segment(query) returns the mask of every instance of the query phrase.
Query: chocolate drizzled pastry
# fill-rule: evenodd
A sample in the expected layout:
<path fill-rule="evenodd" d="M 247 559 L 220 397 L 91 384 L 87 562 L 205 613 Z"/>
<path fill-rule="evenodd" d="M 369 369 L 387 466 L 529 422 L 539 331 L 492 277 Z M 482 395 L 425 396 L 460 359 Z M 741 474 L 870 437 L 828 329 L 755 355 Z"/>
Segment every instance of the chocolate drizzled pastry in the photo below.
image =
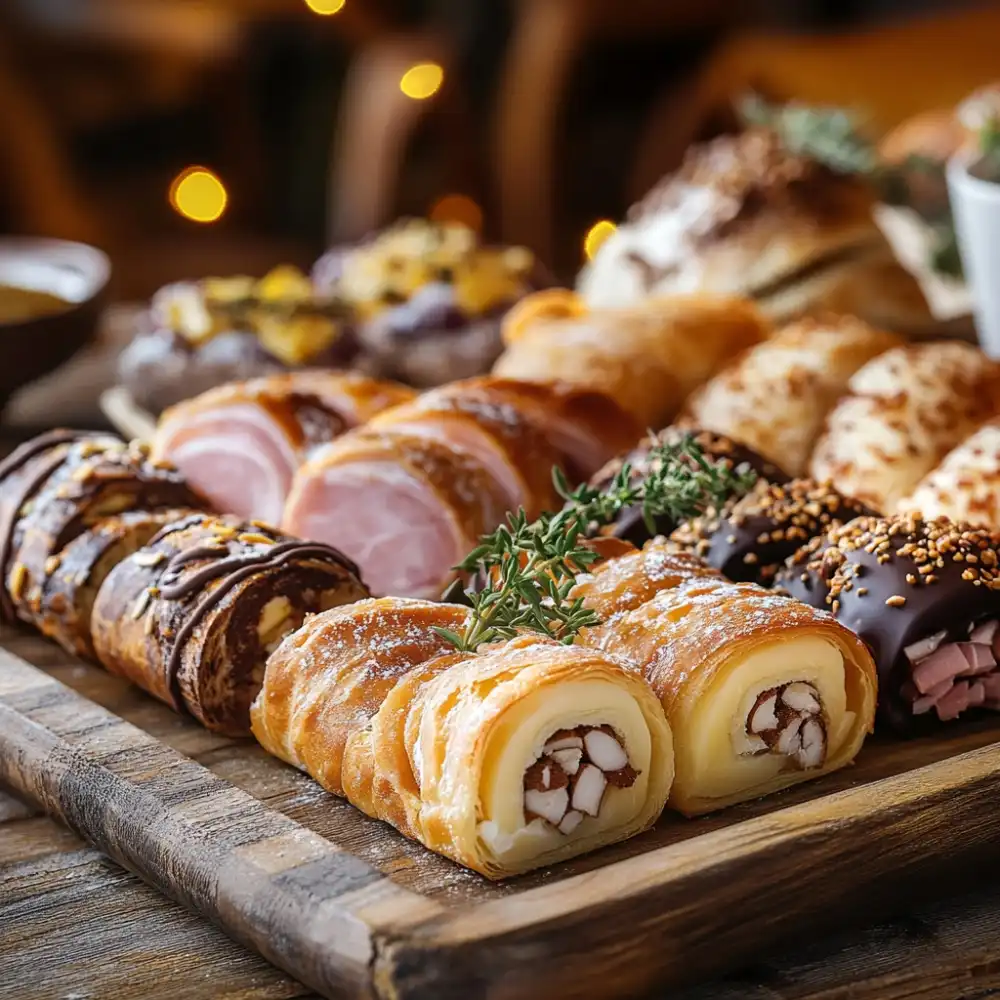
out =
<path fill-rule="evenodd" d="M 164 527 L 140 550 L 116 566 L 101 586 L 93 611 L 93 641 L 98 658 L 111 672 L 122 675 L 179 711 L 189 713 L 212 731 L 238 736 L 249 733 L 249 707 L 261 685 L 266 658 L 287 634 L 300 626 L 307 615 L 369 596 L 352 562 L 331 546 L 297 540 L 259 522 L 245 522 L 235 517 L 194 514 Z"/>
<path fill-rule="evenodd" d="M 21 504 L 11 537 L 10 559 L 6 569 L 6 589 L 20 619 L 44 629 L 44 592 L 48 578 L 55 571 L 64 550 L 79 536 L 89 531 L 105 518 L 133 510 L 206 509 L 210 506 L 171 465 L 149 461 L 146 446 L 127 444 L 113 437 L 83 437 L 71 443 L 31 498 Z"/>
<path fill-rule="evenodd" d="M 1000 535 L 945 519 L 925 520 L 916 515 L 900 515 L 888 518 L 862 517 L 833 531 L 802 556 L 805 561 L 784 571 L 778 583 L 795 597 L 831 611 L 840 622 L 857 633 L 871 649 L 879 671 L 879 712 L 883 722 L 904 735 L 953 719 L 972 707 L 1000 709 L 1000 672 L 997 668 L 1000 640 L 997 623 L 1000 619 Z"/>
<path fill-rule="evenodd" d="M 834 526 L 871 512 L 862 504 L 837 492 L 830 484 L 799 478 L 781 486 L 760 480 L 746 497 L 733 500 L 720 511 L 711 511 L 678 527 L 671 535 L 671 541 L 699 556 L 735 582 L 755 582 L 770 586 L 784 562 L 802 546 Z"/>
<path fill-rule="evenodd" d="M 598 488 L 607 488 L 626 462 L 632 467 L 632 482 L 643 481 L 654 468 L 649 457 L 652 450 L 660 444 L 677 445 L 690 435 L 707 460 L 724 466 L 738 473 L 754 472 L 763 480 L 776 483 L 786 482 L 788 477 L 782 470 L 752 450 L 725 436 L 709 431 L 673 425 L 645 438 L 631 451 L 610 461 L 591 478 L 590 484 Z M 640 547 L 653 536 L 669 534 L 678 526 L 666 517 L 656 517 L 655 531 L 650 533 L 645 523 L 641 506 L 637 505 L 622 511 L 610 533 Z"/>

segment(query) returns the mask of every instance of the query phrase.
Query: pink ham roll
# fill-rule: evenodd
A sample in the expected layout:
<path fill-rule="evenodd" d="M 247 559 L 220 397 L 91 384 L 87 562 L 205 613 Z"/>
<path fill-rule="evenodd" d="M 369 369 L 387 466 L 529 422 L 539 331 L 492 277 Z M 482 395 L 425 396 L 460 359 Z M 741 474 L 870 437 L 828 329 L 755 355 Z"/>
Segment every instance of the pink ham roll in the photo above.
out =
<path fill-rule="evenodd" d="M 413 398 L 413 391 L 403 386 L 350 373 L 305 370 L 223 385 L 166 410 L 161 419 L 153 441 L 153 459 L 171 462 L 221 510 L 247 518 L 279 524 L 294 473 L 317 445 L 323 444 L 387 408 Z"/>
<path fill-rule="evenodd" d="M 380 596 L 436 598 L 456 576 L 453 568 L 473 547 L 482 533 L 495 529 L 507 509 L 506 491 L 486 469 L 469 454 L 430 436 L 412 435 L 403 431 L 357 429 L 316 450 L 296 474 L 286 505 L 283 526 L 290 534 L 335 545 L 359 565 L 368 589 Z"/>

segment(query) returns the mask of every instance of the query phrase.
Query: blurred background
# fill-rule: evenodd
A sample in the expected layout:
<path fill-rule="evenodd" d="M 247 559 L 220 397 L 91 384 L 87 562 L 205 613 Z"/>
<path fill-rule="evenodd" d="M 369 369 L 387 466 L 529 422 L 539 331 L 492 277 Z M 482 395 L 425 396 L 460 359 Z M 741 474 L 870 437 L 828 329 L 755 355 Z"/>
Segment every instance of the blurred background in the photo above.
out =
<path fill-rule="evenodd" d="M 291 0 L 2 0 L 0 15 L 0 232 L 68 237 L 101 246 L 114 260 L 114 297 L 140 300 L 168 281 L 207 274 L 260 273 L 279 261 L 307 264 L 329 243 L 356 238 L 404 213 L 460 219 L 498 240 L 530 247 L 567 281 L 583 260 L 588 231 L 601 219 L 615 219 L 665 171 L 674 167 L 690 141 L 730 127 L 732 96 L 753 86 L 770 96 L 858 105 L 881 131 L 928 107 L 949 106 L 1000 70 L 998 5 L 908 0 Z"/>

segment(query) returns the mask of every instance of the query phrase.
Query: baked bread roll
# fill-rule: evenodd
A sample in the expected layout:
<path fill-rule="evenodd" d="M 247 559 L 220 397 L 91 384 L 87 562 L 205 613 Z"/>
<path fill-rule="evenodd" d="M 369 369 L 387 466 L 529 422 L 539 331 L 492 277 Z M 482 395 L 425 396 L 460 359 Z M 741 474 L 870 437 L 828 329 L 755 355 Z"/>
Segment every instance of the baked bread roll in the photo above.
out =
<path fill-rule="evenodd" d="M 895 348 L 870 361 L 850 378 L 849 390 L 831 412 L 810 462 L 810 475 L 817 480 L 832 480 L 836 488 L 882 512 L 891 512 L 941 460 L 952 449 L 989 418 L 1000 412 L 1000 364 L 990 360 L 978 348 L 959 342 L 936 342 Z"/>
<path fill-rule="evenodd" d="M 152 444 L 154 458 L 174 463 L 220 510 L 277 524 L 294 474 L 313 448 L 364 422 L 381 410 L 413 398 L 415 392 L 403 386 L 350 373 L 327 371 L 302 371 L 222 385 L 168 409 L 160 420 Z"/>
<path fill-rule="evenodd" d="M 504 490 L 483 467 L 470 456 L 434 439 L 388 430 L 380 432 L 359 429 L 318 450 L 296 474 L 285 509 L 283 527 L 292 534 L 325 542 L 346 552 L 360 567 L 363 578 L 375 594 L 429 598 L 438 596 L 456 576 L 454 568 L 485 534 L 502 522 L 507 506 Z"/>
<path fill-rule="evenodd" d="M 99 525 L 104 519 L 135 510 L 150 512 L 177 509 L 205 509 L 208 505 L 202 496 L 189 486 L 177 470 L 164 463 L 150 461 L 146 447 L 114 439 L 85 437 L 70 445 L 62 461 L 23 510 L 15 534 L 16 546 L 7 572 L 7 589 L 21 620 L 62 638 L 71 648 L 76 646 L 74 634 L 79 628 L 72 610 L 53 594 L 54 607 L 46 597 L 46 591 L 59 567 L 65 551 L 76 539 Z M 81 609 L 92 603 L 95 586 L 84 579 L 79 599 Z M 68 617 L 61 623 L 51 617 L 59 614 L 62 606 Z M 99 573 L 108 565 L 104 562 L 90 569 Z M 108 556 L 114 560 L 115 545 Z M 80 558 L 82 547 L 73 558 Z"/>
<path fill-rule="evenodd" d="M 633 663 L 661 700 L 676 741 L 676 775 L 668 803 L 686 815 L 697 815 L 767 794 L 834 771 L 854 759 L 875 719 L 875 667 L 863 642 L 827 614 L 752 584 L 736 584 L 709 578 L 693 578 L 662 592 L 610 625 L 588 631 L 582 640 Z"/>
<path fill-rule="evenodd" d="M 642 680 L 596 650 L 526 636 L 470 654 L 452 652 L 430 658 L 442 641 L 430 630 L 436 623 L 453 629 L 465 616 L 465 609 L 421 602 L 367 601 L 314 618 L 270 657 L 261 694 L 252 708 L 254 733 L 267 750 L 310 773 L 325 787 L 427 847 L 489 877 L 501 878 L 560 861 L 626 838 L 651 826 L 663 808 L 673 774 L 672 740 L 660 705 Z"/>
<path fill-rule="evenodd" d="M 849 316 L 827 316 L 821 319 L 803 318 L 785 327 L 765 342 L 757 345 L 695 392 L 685 405 L 685 415 L 696 425 L 737 439 L 795 476 L 803 475 L 825 416 L 846 389 L 851 375 L 870 359 L 899 344 L 901 339 Z"/>
<path fill-rule="evenodd" d="M 944 519 L 928 520 L 910 514 L 881 518 L 860 518 L 832 532 L 779 578 L 779 586 L 800 600 L 831 611 L 841 623 L 857 633 L 874 655 L 879 674 L 879 714 L 881 722 L 903 736 L 926 731 L 976 708 L 1000 710 L 1000 633 L 1000 577 L 997 534 Z"/>
<path fill-rule="evenodd" d="M 645 436 L 636 447 L 608 463 L 590 479 L 591 485 L 604 490 L 610 485 L 626 463 L 631 467 L 630 482 L 640 482 L 659 467 L 659 460 L 651 457 L 652 450 L 660 444 L 678 445 L 686 438 L 691 438 L 700 449 L 705 459 L 715 465 L 732 471 L 745 478 L 752 478 L 753 474 L 771 483 L 784 483 L 789 478 L 784 471 L 749 448 L 723 435 L 685 425 L 672 425 L 654 434 Z M 640 546 L 656 535 L 669 535 L 677 526 L 676 521 L 665 515 L 653 517 L 653 530 L 646 524 L 640 504 L 622 510 L 610 530 L 611 534 Z M 682 459 L 690 465 L 691 460 L 686 457 Z"/>
<path fill-rule="evenodd" d="M 476 460 L 504 491 L 507 510 L 514 511 L 522 506 L 531 520 L 543 511 L 556 509 L 563 502 L 554 489 L 552 467 L 563 464 L 563 457 L 543 430 L 522 411 L 499 398 L 493 399 L 476 383 L 457 382 L 425 393 L 412 402 L 386 410 L 369 421 L 368 428 L 376 431 L 391 430 L 435 440 Z"/>
<path fill-rule="evenodd" d="M 230 736 L 246 736 L 249 731 L 249 708 L 260 687 L 266 658 L 286 634 L 300 626 L 307 615 L 369 596 L 352 563 L 330 546 L 290 538 L 260 523 L 246 523 L 235 517 L 193 514 L 165 526 L 145 546 L 117 565 L 102 583 L 92 612 L 92 634 L 96 656 L 110 672 L 123 676 L 178 711 L 192 715 L 208 729 Z"/>
<path fill-rule="evenodd" d="M 730 580 L 770 586 L 784 563 L 812 539 L 824 535 L 832 527 L 873 512 L 862 503 L 839 493 L 830 484 L 801 479 L 780 485 L 759 481 L 750 493 L 727 504 L 720 510 L 712 510 L 679 526 L 670 536 L 671 542 L 704 560 Z"/>
<path fill-rule="evenodd" d="M 876 326 L 899 331 L 924 331 L 934 323 L 917 281 L 898 264 L 872 216 L 877 194 L 861 176 L 836 173 L 813 159 L 785 150 L 776 132 L 763 128 L 752 128 L 737 136 L 724 136 L 690 150 L 680 170 L 665 179 L 637 204 L 580 274 L 577 287 L 588 305 L 596 309 L 632 307 L 646 300 L 681 294 L 739 295 L 753 298 L 767 317 L 778 323 L 802 314 L 830 311 L 851 313 Z"/>
<path fill-rule="evenodd" d="M 542 309 L 531 319 L 531 298 L 505 320 L 506 350 L 494 367 L 495 374 L 517 379 L 544 380 L 557 379 L 606 392 L 635 417 L 643 427 L 662 427 L 675 417 L 688 393 L 746 348 L 762 340 L 766 329 L 757 311 L 743 299 L 678 297 L 653 301 L 632 308 L 578 311 L 573 315 L 552 316 Z M 540 293 L 548 303 L 552 293 Z"/>
<path fill-rule="evenodd" d="M 913 492 L 899 502 L 899 512 L 918 512 L 928 519 L 947 517 L 955 521 L 1000 530 L 1000 420 L 994 420 L 979 429 L 949 453 L 940 464 L 919 482 Z"/>

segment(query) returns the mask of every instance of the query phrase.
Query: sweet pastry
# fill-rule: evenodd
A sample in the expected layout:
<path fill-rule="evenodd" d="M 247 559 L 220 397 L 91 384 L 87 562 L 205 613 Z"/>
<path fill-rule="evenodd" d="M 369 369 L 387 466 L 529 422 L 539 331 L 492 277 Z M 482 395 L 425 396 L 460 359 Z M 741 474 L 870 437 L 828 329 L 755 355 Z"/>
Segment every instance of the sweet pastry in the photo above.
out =
<path fill-rule="evenodd" d="M 609 625 L 586 631 L 583 641 L 632 662 L 661 700 L 674 735 L 676 774 L 668 803 L 687 815 L 697 815 L 760 796 L 827 774 L 854 759 L 874 721 L 876 684 L 873 660 L 861 640 L 825 613 L 751 583 L 734 584 L 714 578 L 693 577 L 663 591 Z"/>
<path fill-rule="evenodd" d="M 788 479 L 787 474 L 775 464 L 743 445 L 726 436 L 683 424 L 671 426 L 643 438 L 636 447 L 609 462 L 591 478 L 590 485 L 604 490 L 610 485 L 626 463 L 631 467 L 630 482 L 641 482 L 658 467 L 659 460 L 650 458 L 651 451 L 659 445 L 678 445 L 686 438 L 691 438 L 700 449 L 705 459 L 713 464 L 733 471 L 748 479 L 754 474 L 770 483 L 785 483 Z M 646 524 L 641 506 L 633 506 L 623 509 L 610 530 L 616 536 L 641 546 L 652 537 L 670 534 L 678 525 L 668 516 L 654 516 L 653 532 Z M 693 461 L 685 457 L 683 461 Z"/>
<path fill-rule="evenodd" d="M 334 297 L 316 289 L 310 279 L 293 267 L 282 266 L 260 279 L 241 276 L 171 284 L 157 292 L 133 339 L 118 359 L 119 378 L 139 405 L 155 413 L 223 383 L 254 378 L 304 366 L 341 367 L 357 360 L 360 348 L 353 330 L 349 308 Z"/>
<path fill-rule="evenodd" d="M 900 512 L 919 512 L 926 518 L 948 517 L 955 521 L 1000 530 L 1000 420 L 994 420 L 983 426 L 950 452 L 941 463 L 918 483 L 913 492 L 899 502 Z"/>
<path fill-rule="evenodd" d="M 695 425 L 735 438 L 794 475 L 803 475 L 825 416 L 846 389 L 851 376 L 868 360 L 901 343 L 900 338 L 847 315 L 799 319 L 751 349 L 695 392 L 685 405 L 685 414 Z"/>
<path fill-rule="evenodd" d="M 289 533 L 334 544 L 359 564 L 364 579 L 374 594 L 434 598 L 456 577 L 454 567 L 472 549 L 481 535 L 492 530 L 502 521 L 508 505 L 505 491 L 489 472 L 469 455 L 433 438 L 391 430 L 378 431 L 360 428 L 315 451 L 295 475 L 284 511 L 283 526 Z"/>
<path fill-rule="evenodd" d="M 756 309 L 743 299 L 677 296 L 622 309 L 580 309 L 569 315 L 552 315 L 547 307 L 531 314 L 529 298 L 505 323 L 506 350 L 494 367 L 494 374 L 517 379 L 542 380 L 557 379 L 603 391 L 631 413 L 644 428 L 664 426 L 675 417 L 688 393 L 746 348 L 762 340 L 767 329 Z"/>
<path fill-rule="evenodd" d="M 351 373 L 328 371 L 302 371 L 223 385 L 169 408 L 160 419 L 152 444 L 153 458 L 173 463 L 222 510 L 245 517 L 279 523 L 293 474 L 313 449 L 389 407 L 413 398 L 415 393 L 404 386 Z"/>
<path fill-rule="evenodd" d="M 312 272 L 317 289 L 347 303 L 358 318 L 358 333 L 368 362 L 378 374 L 425 388 L 486 372 L 501 350 L 499 321 L 507 309 L 527 294 L 550 283 L 550 278 L 530 251 L 522 247 L 494 247 L 483 245 L 473 230 L 457 223 L 440 224 L 421 219 L 404 219 L 355 247 L 334 248 L 318 261 Z"/>
<path fill-rule="evenodd" d="M 996 663 L 1000 652 L 1000 566 L 997 547 L 1000 537 L 988 530 L 957 524 L 946 518 L 928 520 L 906 513 L 886 518 L 861 518 L 834 531 L 783 573 L 778 584 L 801 601 L 829 609 L 841 623 L 856 632 L 873 652 L 879 673 L 879 715 L 884 723 L 902 735 L 913 734 L 954 719 L 971 708 L 1000 709 L 1000 672 Z"/>
<path fill-rule="evenodd" d="M 594 309 L 632 307 L 646 300 L 681 294 L 739 295 L 752 298 L 769 318 L 777 323 L 804 314 L 830 311 L 854 314 L 873 325 L 899 331 L 923 331 L 934 324 L 917 281 L 898 264 L 872 216 L 877 192 L 863 176 L 836 172 L 816 160 L 785 148 L 777 132 L 757 126 L 736 136 L 727 135 L 690 150 L 681 168 L 663 181 L 629 212 L 627 220 L 608 238 L 578 278 L 578 291 Z"/>
<path fill-rule="evenodd" d="M 307 615 L 369 596 L 353 564 L 331 546 L 291 538 L 259 523 L 248 523 L 234 517 L 196 513 L 166 525 L 143 547 L 119 563 L 103 581 L 92 610 L 92 633 L 95 653 L 107 670 L 126 678 L 180 712 L 190 714 L 212 731 L 232 736 L 249 734 L 249 708 L 260 687 L 266 658 L 286 634 L 299 627 Z"/>
<path fill-rule="evenodd" d="M 73 604 L 57 594 L 62 576 L 58 569 L 74 541 L 101 525 L 107 518 L 135 511 L 150 512 L 209 507 L 204 498 L 171 466 L 150 460 L 146 447 L 104 437 L 84 437 L 70 444 L 58 466 L 51 471 L 43 485 L 23 507 L 13 533 L 13 541 L 5 586 L 20 619 L 58 637 L 67 647 L 76 648 L 78 639 L 89 651 L 85 623 L 78 617 L 92 601 L 97 585 L 117 554 L 140 540 L 132 535 L 144 531 L 132 522 L 121 525 L 119 540 L 93 538 L 94 552 L 85 555 L 86 540 L 71 555 L 70 571 L 75 573 L 83 560 L 85 578 Z M 88 566 L 91 555 L 97 555 L 108 544 L 107 558 Z"/>
<path fill-rule="evenodd" d="M 578 855 L 629 837 L 653 824 L 663 807 L 673 775 L 672 739 L 661 706 L 643 681 L 616 661 L 590 648 L 563 645 L 528 635 L 472 653 L 448 653 L 433 627 L 459 628 L 467 610 L 448 605 L 383 600 L 358 604 L 316 616 L 278 649 L 268 662 L 263 688 L 252 709 L 253 732 L 268 751 L 308 772 L 329 790 L 430 848 L 491 878 L 503 878 Z"/>
<path fill-rule="evenodd" d="M 760 480 L 747 496 L 735 499 L 720 510 L 712 510 L 679 526 L 670 536 L 672 542 L 704 560 L 730 580 L 770 586 L 785 561 L 813 539 L 825 535 L 830 528 L 873 512 L 862 503 L 839 493 L 829 482 L 819 483 L 805 478 L 778 485 Z"/>
<path fill-rule="evenodd" d="M 816 480 L 830 480 L 842 492 L 863 501 L 879 512 L 893 512 L 897 505 L 944 456 L 983 423 L 1000 412 L 1000 365 L 971 345 L 954 341 L 928 343 L 895 348 L 868 362 L 849 379 L 848 392 L 832 410 L 810 461 L 810 475 Z"/>

